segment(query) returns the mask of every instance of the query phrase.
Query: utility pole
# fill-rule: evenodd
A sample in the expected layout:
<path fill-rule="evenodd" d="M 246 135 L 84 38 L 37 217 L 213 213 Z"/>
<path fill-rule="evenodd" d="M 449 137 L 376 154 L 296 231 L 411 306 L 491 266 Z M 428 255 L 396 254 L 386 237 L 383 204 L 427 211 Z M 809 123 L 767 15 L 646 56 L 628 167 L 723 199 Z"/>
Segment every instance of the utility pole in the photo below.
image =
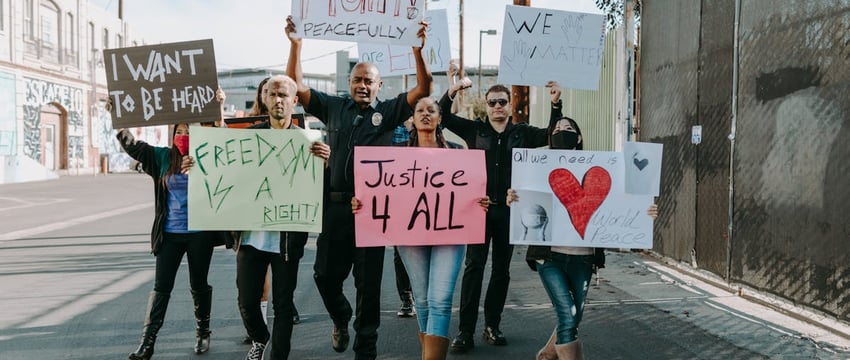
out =
<path fill-rule="evenodd" d="M 522 122 L 527 123 L 529 122 L 529 86 L 518 86 L 514 85 L 512 88 L 512 107 L 513 111 L 512 118 L 512 123 L 518 123 Z M 512 4 L 520 6 L 531 6 L 531 0 L 514 0 Z"/>

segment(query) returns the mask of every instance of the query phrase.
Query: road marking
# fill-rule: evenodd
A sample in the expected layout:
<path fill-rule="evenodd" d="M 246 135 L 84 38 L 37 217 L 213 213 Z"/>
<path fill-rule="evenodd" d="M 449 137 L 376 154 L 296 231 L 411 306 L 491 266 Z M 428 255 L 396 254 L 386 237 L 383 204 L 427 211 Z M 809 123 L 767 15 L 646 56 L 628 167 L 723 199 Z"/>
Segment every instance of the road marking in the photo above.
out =
<path fill-rule="evenodd" d="M 59 203 L 71 201 L 73 199 L 57 198 L 47 198 L 27 199 L 7 197 L 0 197 L 0 201 L 8 201 L 13 203 L 17 203 L 20 205 L 9 206 L 0 208 L 0 212 L 31 207 L 47 205 L 51 205 Z"/>
<path fill-rule="evenodd" d="M 153 202 L 148 202 L 123 208 L 85 216 L 70 220 L 48 224 L 40 226 L 8 233 L 4 234 L 0 234 L 0 243 L 10 240 L 21 239 L 48 232 L 61 230 L 69 227 L 96 221 L 106 218 L 121 215 L 143 209 L 153 207 Z"/>

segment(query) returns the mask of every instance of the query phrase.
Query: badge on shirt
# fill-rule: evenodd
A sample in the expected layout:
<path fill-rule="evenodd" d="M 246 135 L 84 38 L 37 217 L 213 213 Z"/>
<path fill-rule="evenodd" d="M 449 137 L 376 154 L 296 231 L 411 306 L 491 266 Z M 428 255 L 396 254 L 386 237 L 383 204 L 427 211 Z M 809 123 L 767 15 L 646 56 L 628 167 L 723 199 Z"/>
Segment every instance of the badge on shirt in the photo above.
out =
<path fill-rule="evenodd" d="M 382 114 L 375 112 L 377 113 L 373 113 L 371 120 L 371 121 L 374 127 L 375 125 L 376 127 L 381 125 L 383 117 Z"/>

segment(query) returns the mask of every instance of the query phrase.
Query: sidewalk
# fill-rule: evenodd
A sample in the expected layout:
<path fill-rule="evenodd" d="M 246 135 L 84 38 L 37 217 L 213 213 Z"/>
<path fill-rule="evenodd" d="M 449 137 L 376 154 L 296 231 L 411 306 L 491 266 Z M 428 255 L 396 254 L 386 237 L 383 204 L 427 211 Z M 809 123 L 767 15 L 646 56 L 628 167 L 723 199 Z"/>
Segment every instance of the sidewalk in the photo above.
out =
<path fill-rule="evenodd" d="M 608 266 L 600 271 L 600 281 L 608 281 L 611 285 L 635 296 L 633 300 L 613 301 L 622 304 L 632 302 L 657 303 L 668 302 L 700 302 L 718 311 L 744 320 L 753 324 L 786 336 L 809 341 L 818 348 L 834 354 L 843 354 L 850 359 L 850 325 L 837 321 L 833 318 L 793 305 L 783 299 L 757 292 L 742 285 L 727 285 L 724 280 L 706 271 L 700 270 L 662 258 L 651 252 L 618 252 L 608 251 Z M 714 326 L 708 322 L 703 323 L 695 322 L 699 326 L 703 326 L 707 331 L 729 337 L 728 327 L 723 326 Z M 610 302 L 593 302 L 589 300 L 588 307 L 606 305 Z M 648 273 L 657 276 L 658 282 L 646 282 Z M 610 271 L 615 269 L 620 270 L 628 269 L 636 271 Z M 686 317 L 695 316 L 698 314 L 688 313 Z M 675 291 L 672 286 L 680 290 Z M 683 296 L 682 291 L 688 294 Z"/>

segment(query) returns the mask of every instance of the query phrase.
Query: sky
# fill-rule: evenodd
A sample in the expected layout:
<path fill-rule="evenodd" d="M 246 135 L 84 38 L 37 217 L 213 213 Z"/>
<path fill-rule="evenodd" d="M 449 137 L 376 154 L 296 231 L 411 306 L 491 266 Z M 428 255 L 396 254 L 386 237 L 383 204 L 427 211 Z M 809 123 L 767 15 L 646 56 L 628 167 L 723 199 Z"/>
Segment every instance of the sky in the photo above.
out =
<path fill-rule="evenodd" d="M 214 42 L 218 70 L 244 68 L 269 68 L 284 69 L 289 50 L 289 42 L 284 32 L 286 17 L 290 14 L 291 0 L 124 0 L 124 18 L 134 33 L 140 35 L 147 44 L 168 43 L 212 38 Z M 483 65 L 498 65 L 505 5 L 513 4 L 512 0 L 464 0 L 464 63 L 466 67 L 478 66 L 479 30 L 497 29 L 497 35 L 484 35 L 481 44 Z M 348 50 L 352 58 L 357 56 L 356 43 L 309 39 L 305 39 L 302 48 L 302 65 L 304 73 L 329 74 L 335 72 L 335 51 Z M 428 0 L 428 9 L 447 9 L 453 58 L 459 57 L 459 0 Z M 596 7 L 593 0 L 531 0 L 532 7 L 591 13 L 602 13 Z M 117 16 L 118 0 L 89 0 Z"/>

